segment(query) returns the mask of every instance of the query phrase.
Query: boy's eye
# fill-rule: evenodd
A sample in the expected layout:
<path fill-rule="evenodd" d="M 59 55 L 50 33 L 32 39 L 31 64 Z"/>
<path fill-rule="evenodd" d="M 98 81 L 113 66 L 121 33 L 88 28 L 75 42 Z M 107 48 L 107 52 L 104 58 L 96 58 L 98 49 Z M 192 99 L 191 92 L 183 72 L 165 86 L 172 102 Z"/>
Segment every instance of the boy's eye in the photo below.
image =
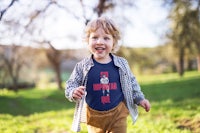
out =
<path fill-rule="evenodd" d="M 92 39 L 96 40 L 98 37 L 96 36 L 92 36 Z"/>
<path fill-rule="evenodd" d="M 111 38 L 107 37 L 104 37 L 105 40 L 109 40 Z"/>

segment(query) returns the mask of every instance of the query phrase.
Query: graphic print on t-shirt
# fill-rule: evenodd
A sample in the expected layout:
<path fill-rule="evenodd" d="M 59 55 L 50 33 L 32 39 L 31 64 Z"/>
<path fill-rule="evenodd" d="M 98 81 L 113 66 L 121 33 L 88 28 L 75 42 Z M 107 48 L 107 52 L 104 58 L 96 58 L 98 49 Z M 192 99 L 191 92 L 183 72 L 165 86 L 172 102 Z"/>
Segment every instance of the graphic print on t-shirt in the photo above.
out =
<path fill-rule="evenodd" d="M 100 72 L 100 84 L 93 84 L 93 90 L 96 91 L 102 91 L 101 102 L 102 103 L 104 104 L 112 102 L 110 100 L 110 90 L 116 90 L 117 88 L 117 84 L 116 82 L 112 83 L 109 83 L 109 73 L 107 72 Z"/>

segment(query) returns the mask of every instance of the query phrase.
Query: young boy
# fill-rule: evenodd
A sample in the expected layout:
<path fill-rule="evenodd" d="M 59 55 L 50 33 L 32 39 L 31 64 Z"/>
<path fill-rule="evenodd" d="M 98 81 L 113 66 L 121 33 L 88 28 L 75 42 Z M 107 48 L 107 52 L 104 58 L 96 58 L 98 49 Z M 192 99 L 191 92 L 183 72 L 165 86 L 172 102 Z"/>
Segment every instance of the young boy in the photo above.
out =
<path fill-rule="evenodd" d="M 86 122 L 88 131 L 90 133 L 126 133 L 127 124 L 126 123 L 127 117 L 130 112 L 130 114 L 134 123 L 138 117 L 137 106 L 138 105 L 142 106 L 147 112 L 150 110 L 150 104 L 148 100 L 144 98 L 144 96 L 137 81 L 136 80 L 129 67 L 128 62 L 124 58 L 114 55 L 113 52 L 117 45 L 117 43 L 120 38 L 120 33 L 118 29 L 113 22 L 109 19 L 104 17 L 100 17 L 88 23 L 85 30 L 85 39 L 88 44 L 88 48 L 91 53 L 90 57 L 84 59 L 78 63 L 76 65 L 70 77 L 66 83 L 65 96 L 71 101 L 76 102 L 76 106 L 74 116 L 72 127 L 72 131 L 79 132 L 80 130 L 80 122 Z"/>

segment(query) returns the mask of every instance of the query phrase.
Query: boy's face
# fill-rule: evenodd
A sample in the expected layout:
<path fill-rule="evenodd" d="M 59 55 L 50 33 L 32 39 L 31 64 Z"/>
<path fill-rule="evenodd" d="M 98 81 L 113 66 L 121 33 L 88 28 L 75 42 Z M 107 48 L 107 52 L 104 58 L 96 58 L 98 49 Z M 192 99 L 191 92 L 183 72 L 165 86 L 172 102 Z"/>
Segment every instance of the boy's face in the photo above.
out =
<path fill-rule="evenodd" d="M 100 28 L 95 31 L 96 32 L 91 32 L 89 38 L 89 44 L 88 44 L 90 52 L 93 54 L 95 60 L 101 63 L 108 63 L 110 60 L 109 52 L 110 54 L 113 48 L 113 42 L 114 44 L 113 36 L 110 34 L 106 34 L 104 30 L 101 28 Z"/>

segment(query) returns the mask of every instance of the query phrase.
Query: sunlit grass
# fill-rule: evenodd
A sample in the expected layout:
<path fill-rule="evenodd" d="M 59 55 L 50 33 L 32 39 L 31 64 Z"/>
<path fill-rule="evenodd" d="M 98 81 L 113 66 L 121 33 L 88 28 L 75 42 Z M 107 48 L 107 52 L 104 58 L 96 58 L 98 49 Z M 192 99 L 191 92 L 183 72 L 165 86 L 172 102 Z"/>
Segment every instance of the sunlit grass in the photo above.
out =
<path fill-rule="evenodd" d="M 0 114 L 0 132 L 3 133 L 11 133 L 15 132 L 24 133 L 32 133 L 39 132 L 43 133 L 52 132 L 52 131 L 56 133 L 69 131 L 72 120 L 73 112 L 73 108 L 74 104 L 67 101 L 65 97 L 64 96 L 64 91 L 60 91 L 56 89 L 36 89 L 22 90 L 17 93 L 3 89 L 5 90 L 0 90 L 0 107 L 1 105 Z"/>
<path fill-rule="evenodd" d="M 151 110 L 148 114 L 139 106 L 139 117 L 136 123 L 133 126 L 129 115 L 128 120 L 128 133 L 185 133 L 200 132 L 200 103 L 199 105 L 200 97 L 200 83 L 199 85 L 200 78 L 200 74 L 197 72 L 187 72 L 184 77 L 180 78 L 177 74 L 167 74 L 152 76 L 146 76 L 140 80 L 142 90 L 146 96 L 151 102 L 152 106 Z M 21 133 L 71 133 L 70 128 L 71 127 L 74 109 L 74 103 L 69 102 L 64 96 L 64 92 L 54 88 L 55 87 L 50 87 L 50 89 L 42 89 L 38 88 L 25 90 L 21 90 L 17 93 L 15 93 L 6 89 L 0 90 L 0 133 L 14 133 L 16 132 Z M 82 133 L 87 133 L 86 126 L 85 124 L 82 124 Z"/>
<path fill-rule="evenodd" d="M 193 78 L 197 78 L 200 77 L 200 72 L 196 71 L 191 71 L 187 72 L 187 70 L 181 78 L 178 73 L 169 73 L 165 74 L 145 75 L 136 75 L 136 79 L 137 79 L 139 83 L 143 84 L 154 83 L 163 83 L 171 81 L 177 81 L 189 79 Z"/>
<path fill-rule="evenodd" d="M 23 116 L 19 115 L 17 116 L 13 116 L 8 114 L 0 115 L 0 122 L 1 126 L 0 131 L 4 133 L 11 133 L 15 132 L 30 133 L 41 132 L 45 133 L 53 131 L 60 133 L 58 132 L 70 131 L 69 126 L 71 123 L 71 116 L 73 111 L 72 109 L 70 110 L 65 110 L 53 111 L 49 111 L 41 113 L 35 113 L 28 116 Z"/>

